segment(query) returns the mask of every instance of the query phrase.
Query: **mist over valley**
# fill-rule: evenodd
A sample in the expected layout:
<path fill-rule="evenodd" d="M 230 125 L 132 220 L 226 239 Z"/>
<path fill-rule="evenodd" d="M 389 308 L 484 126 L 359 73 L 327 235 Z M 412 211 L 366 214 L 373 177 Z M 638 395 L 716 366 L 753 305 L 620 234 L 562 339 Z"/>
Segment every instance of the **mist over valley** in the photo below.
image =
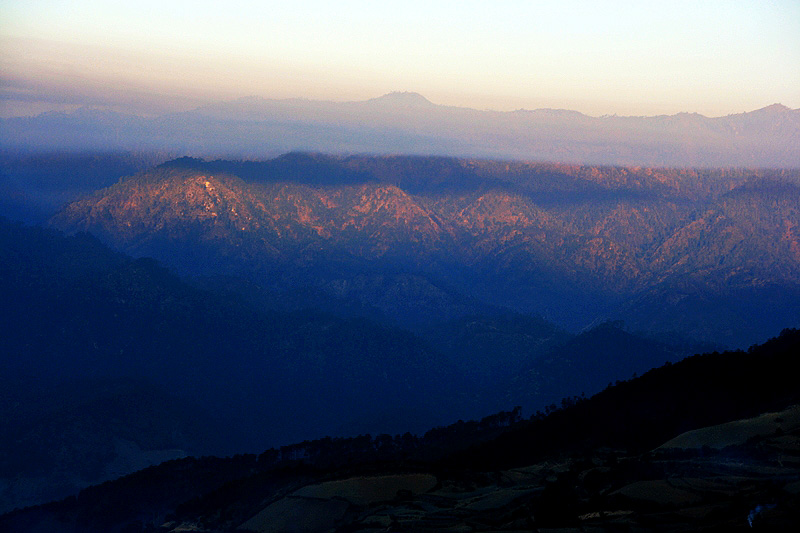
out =
<path fill-rule="evenodd" d="M 0 5 L 0 444 L 0 532 L 41 533 L 288 533 L 556 531 L 567 532 L 797 531 L 800 505 L 800 388 L 795 367 L 800 345 L 800 92 L 797 2 L 504 2 L 496 3 L 266 2 L 23 2 L 11 0 Z"/>

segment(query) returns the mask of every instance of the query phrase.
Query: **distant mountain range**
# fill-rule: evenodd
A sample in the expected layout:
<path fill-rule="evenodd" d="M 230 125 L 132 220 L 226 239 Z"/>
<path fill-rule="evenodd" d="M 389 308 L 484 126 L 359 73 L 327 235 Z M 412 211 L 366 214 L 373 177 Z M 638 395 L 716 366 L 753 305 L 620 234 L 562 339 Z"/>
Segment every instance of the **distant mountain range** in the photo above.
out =
<path fill-rule="evenodd" d="M 349 153 L 442 155 L 600 164 L 695 167 L 800 167 L 800 111 L 776 104 L 751 112 L 711 118 L 692 113 L 648 117 L 588 116 L 574 111 L 547 109 L 501 112 L 437 105 L 415 93 L 392 93 L 362 102 L 333 102 L 296 99 L 274 100 L 252 97 L 204 106 L 190 111 L 149 118 L 83 108 L 71 113 L 48 113 L 28 118 L 0 119 L 0 145 L 3 149 L 44 151 L 51 150 L 159 150 L 204 156 L 263 157 L 294 150 Z"/>
<path fill-rule="evenodd" d="M 376 310 L 408 328 L 458 318 L 485 304 L 540 314 L 570 328 L 581 328 L 598 319 L 624 318 L 633 329 L 679 333 L 697 339 L 743 347 L 800 321 L 800 175 L 797 171 L 683 170 L 634 167 L 601 167 L 409 156 L 332 156 L 290 153 L 266 162 L 175 160 L 129 178 L 66 207 L 51 220 L 52 225 L 67 232 L 88 231 L 128 254 L 153 256 L 186 274 L 241 276 L 269 290 L 286 304 L 298 287 Z"/>

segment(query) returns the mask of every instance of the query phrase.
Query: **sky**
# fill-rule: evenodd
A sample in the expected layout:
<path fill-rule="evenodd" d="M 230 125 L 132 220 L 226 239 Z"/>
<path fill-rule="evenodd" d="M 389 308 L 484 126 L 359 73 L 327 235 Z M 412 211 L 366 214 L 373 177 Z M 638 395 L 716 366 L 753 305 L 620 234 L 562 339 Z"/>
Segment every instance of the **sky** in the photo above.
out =
<path fill-rule="evenodd" d="M 800 109 L 800 0 L 612 1 L 437 1 L 433 0 L 249 2 L 237 0 L 217 1 L 0 0 L 0 116 L 20 116 L 90 106 L 149 116 L 189 109 L 208 103 L 248 96 L 342 101 L 365 100 L 393 91 L 417 91 L 436 104 L 499 110 L 558 108 L 577 110 L 590 115 L 650 115 L 695 112 L 711 117 L 754 110 L 777 102 Z"/>

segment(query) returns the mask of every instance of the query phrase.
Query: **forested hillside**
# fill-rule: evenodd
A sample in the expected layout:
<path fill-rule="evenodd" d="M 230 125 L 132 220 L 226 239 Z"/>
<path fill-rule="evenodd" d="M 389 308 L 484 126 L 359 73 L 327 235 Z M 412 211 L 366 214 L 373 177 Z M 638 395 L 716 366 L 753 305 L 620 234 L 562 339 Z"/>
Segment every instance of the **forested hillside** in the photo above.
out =
<path fill-rule="evenodd" d="M 568 328 L 580 328 L 602 319 L 623 318 L 632 329 L 675 333 L 701 340 L 744 347 L 800 320 L 800 212 L 800 176 L 797 172 L 736 169 L 698 170 L 584 166 L 396 156 L 378 157 L 289 154 L 266 162 L 203 161 L 183 158 L 131 177 L 66 207 L 50 223 L 67 231 L 88 231 L 128 254 L 154 256 L 186 274 L 225 274 L 243 277 L 277 293 L 304 287 L 380 309 L 405 325 L 418 326 L 419 313 L 435 311 L 428 321 L 447 320 L 468 312 L 463 298 L 545 316 Z M 419 291 L 403 301 L 429 302 L 437 294 L 462 294 L 445 305 L 398 309 L 397 298 L 382 302 L 371 286 L 390 292 L 411 280 Z"/>

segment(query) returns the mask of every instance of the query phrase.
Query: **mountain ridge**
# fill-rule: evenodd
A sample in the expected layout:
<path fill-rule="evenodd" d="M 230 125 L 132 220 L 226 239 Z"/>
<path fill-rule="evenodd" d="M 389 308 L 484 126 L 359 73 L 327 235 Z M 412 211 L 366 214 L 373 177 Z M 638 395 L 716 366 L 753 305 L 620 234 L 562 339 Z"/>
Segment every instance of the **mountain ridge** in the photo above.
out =
<path fill-rule="evenodd" d="M 640 117 L 608 115 L 595 117 L 568 110 L 495 111 L 434 104 L 418 93 L 396 92 L 367 100 L 351 102 L 247 97 L 210 104 L 187 111 L 150 118 L 85 110 L 0 120 L 0 127 L 5 133 L 0 144 L 10 150 L 89 149 L 103 148 L 174 151 L 205 156 L 216 155 L 250 158 L 294 150 L 342 153 L 404 153 L 424 155 L 476 156 L 504 159 L 530 159 L 578 163 L 686 167 L 743 166 L 800 168 L 800 159 L 795 148 L 800 142 L 800 112 L 775 104 L 753 111 L 711 118 L 693 113 Z"/>
<path fill-rule="evenodd" d="M 362 100 L 352 100 L 344 101 L 293 97 L 287 98 L 272 98 L 255 95 L 244 96 L 207 104 L 181 112 L 163 114 L 158 117 L 165 117 L 193 112 L 218 106 L 229 106 L 237 103 L 248 104 L 281 104 L 291 105 L 310 104 L 357 105 L 371 103 L 380 103 L 404 105 L 414 104 L 426 107 L 436 107 L 477 111 L 484 111 L 501 114 L 532 113 L 579 116 L 594 119 L 622 119 L 694 116 L 712 120 L 746 116 L 755 114 L 782 113 L 800 113 L 800 108 L 794 109 L 777 102 L 752 110 L 711 116 L 693 111 L 679 111 L 669 114 L 641 115 L 608 114 L 592 115 L 576 110 L 565 108 L 521 108 L 508 111 L 441 104 L 434 103 L 423 95 L 413 91 L 391 91 L 379 96 Z M 47 111 L 35 115 L 16 117 L 9 117 L 5 119 L 27 119 L 39 117 L 65 117 L 76 114 L 86 116 L 97 115 L 112 117 L 144 118 L 143 116 L 132 113 L 108 110 L 100 106 L 88 105 L 69 111 Z"/>
<path fill-rule="evenodd" d="M 542 314 L 549 308 L 568 314 L 566 305 L 585 309 L 584 324 L 610 314 L 621 302 L 666 287 L 691 286 L 716 291 L 728 282 L 728 291 L 785 284 L 790 293 L 800 282 L 800 239 L 795 201 L 800 201 L 800 175 L 743 170 L 711 172 L 624 167 L 594 167 L 444 158 L 341 156 L 291 154 L 263 162 L 200 161 L 184 159 L 129 178 L 65 208 L 50 223 L 65 231 L 92 231 L 107 242 L 135 255 L 154 255 L 174 267 L 208 275 L 208 268 L 260 276 L 286 272 L 288 283 L 320 284 L 320 279 L 346 279 L 359 273 L 399 269 L 444 280 L 460 292 L 495 305 Z"/>

